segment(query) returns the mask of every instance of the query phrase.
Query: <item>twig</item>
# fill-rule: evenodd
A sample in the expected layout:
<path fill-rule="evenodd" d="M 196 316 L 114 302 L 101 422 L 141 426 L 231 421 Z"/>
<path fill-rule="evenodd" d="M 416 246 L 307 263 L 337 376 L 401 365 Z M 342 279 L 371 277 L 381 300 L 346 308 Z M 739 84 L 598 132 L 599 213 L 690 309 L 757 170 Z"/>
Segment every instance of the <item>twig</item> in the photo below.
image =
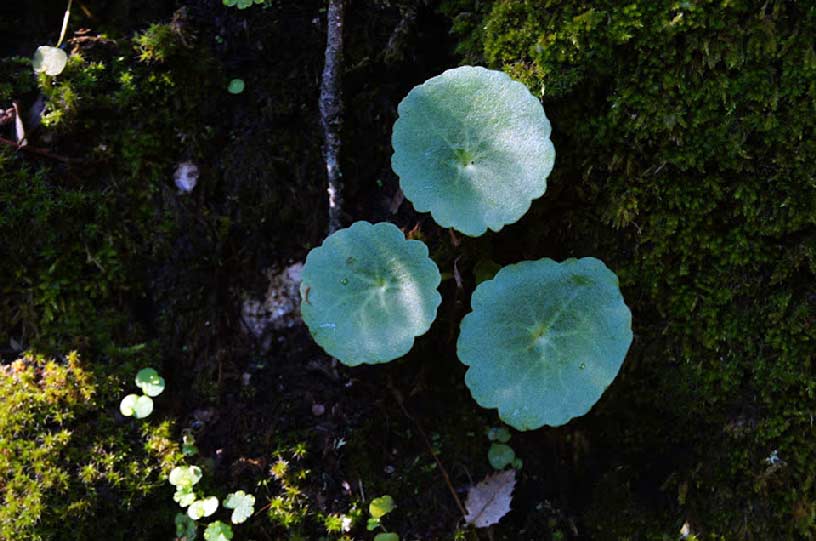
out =
<path fill-rule="evenodd" d="M 436 462 L 454 500 L 461 513 L 463 518 L 467 516 L 465 509 L 453 486 L 448 473 L 441 461 L 435 452 L 427 436 L 419 422 L 408 412 L 404 404 L 401 393 L 389 383 L 389 386 L 397 402 L 405 416 L 414 423 L 424 442 L 429 452 Z"/>
<path fill-rule="evenodd" d="M 60 155 L 54 154 L 45 149 L 38 148 L 27 145 L 21 146 L 16 142 L 0 136 L 0 144 L 8 145 L 16 149 L 45 157 L 67 163 L 77 161 Z"/>
<path fill-rule="evenodd" d="M 324 67 L 322 75 L 319 105 L 324 141 L 323 151 L 327 169 L 329 208 L 329 234 L 340 228 L 340 220 L 342 201 L 342 176 L 339 164 L 339 156 L 341 144 L 340 131 L 342 124 L 342 94 L 341 85 L 343 38 L 344 0 L 329 0 L 327 19 L 327 36 Z"/>
<path fill-rule="evenodd" d="M 64 16 L 60 36 L 58 41 L 56 47 L 60 47 L 64 39 L 66 33 L 71 11 L 73 0 L 68 0 L 68 4 Z"/>

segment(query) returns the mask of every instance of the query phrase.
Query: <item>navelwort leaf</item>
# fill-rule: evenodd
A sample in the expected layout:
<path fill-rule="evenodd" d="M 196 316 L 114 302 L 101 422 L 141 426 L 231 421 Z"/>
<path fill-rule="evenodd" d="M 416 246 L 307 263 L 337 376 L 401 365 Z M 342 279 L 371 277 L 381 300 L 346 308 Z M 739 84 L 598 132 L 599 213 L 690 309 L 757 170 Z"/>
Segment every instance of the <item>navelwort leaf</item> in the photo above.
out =
<path fill-rule="evenodd" d="M 197 523 L 191 519 L 185 514 L 178 513 L 175 517 L 176 535 L 176 539 L 184 539 L 184 541 L 195 541 L 197 534 Z"/>
<path fill-rule="evenodd" d="M 369 513 L 373 518 L 378 519 L 391 512 L 396 507 L 392 497 L 388 495 L 379 497 L 375 498 L 369 503 Z"/>
<path fill-rule="evenodd" d="M 135 385 L 140 388 L 144 394 L 150 397 L 154 397 L 157 396 L 163 392 L 165 388 L 165 379 L 159 375 L 157 371 L 152 368 L 144 368 L 138 372 L 135 378 Z"/>
<path fill-rule="evenodd" d="M 230 521 L 234 524 L 239 524 L 245 522 L 254 512 L 255 497 L 240 490 L 227 496 L 223 504 L 224 508 L 233 509 Z"/>
<path fill-rule="evenodd" d="M 178 486 L 175 493 L 173 497 L 174 501 L 178 503 L 180 507 L 185 508 L 190 506 L 196 499 L 196 495 L 192 486 L 182 485 L 184 486 Z"/>
<path fill-rule="evenodd" d="M 416 337 L 425 333 L 435 318 L 441 297 L 437 290 L 442 279 L 437 266 L 428 256 L 428 249 L 421 241 L 407 240 L 395 225 L 388 223 L 373 224 L 362 221 L 331 234 L 322 245 L 309 253 L 303 270 L 301 289 L 301 308 L 302 316 L 316 342 L 328 353 L 349 366 L 383 363 L 402 356 L 410 350 Z"/>
<path fill-rule="evenodd" d="M 139 419 L 147 417 L 153 412 L 153 402 L 151 398 L 134 394 L 128 394 L 120 403 L 120 412 L 125 416 L 133 416 Z"/>
<path fill-rule="evenodd" d="M 49 76 L 55 76 L 61 74 L 67 64 L 68 58 L 67 54 L 62 49 L 51 46 L 39 46 L 36 50 L 32 60 L 34 71 L 38 73 L 42 72 Z"/>
<path fill-rule="evenodd" d="M 233 537 L 233 532 L 231 526 L 219 520 L 208 525 L 204 534 L 204 539 L 207 541 L 230 541 Z"/>
<path fill-rule="evenodd" d="M 170 484 L 176 487 L 191 487 L 197 484 L 202 477 L 202 470 L 197 466 L 177 466 L 172 469 L 168 479 Z"/>
<path fill-rule="evenodd" d="M 399 117 L 394 126 L 392 137 L 392 168 L 399 177 L 402 190 L 418 211 L 430 211 L 435 221 L 443 227 L 453 227 L 470 236 L 481 236 L 488 228 L 496 232 L 507 224 L 516 222 L 527 212 L 533 200 L 543 196 L 547 187 L 547 179 L 554 165 L 555 150 L 550 138 L 551 126 L 540 103 L 522 83 L 513 80 L 505 73 L 478 67 L 465 66 L 446 71 L 411 90 L 398 107 Z"/>
<path fill-rule="evenodd" d="M 512 463 L 516 458 L 515 452 L 509 445 L 502 443 L 493 443 L 489 449 L 488 454 L 488 460 L 492 467 L 497 470 L 501 470 Z"/>
<path fill-rule="evenodd" d="M 211 496 L 194 502 L 188 507 L 187 512 L 188 515 L 191 519 L 196 520 L 212 515 L 217 510 L 219 503 L 217 497 Z"/>
<path fill-rule="evenodd" d="M 632 341 L 631 314 L 620 293 L 617 276 L 596 258 L 581 258 L 558 263 L 549 259 L 523 262 L 505 267 L 494 278 L 479 285 L 471 298 L 472 311 L 463 319 L 457 349 L 460 360 L 469 367 L 465 379 L 476 402 L 487 408 L 497 408 L 502 421 L 519 430 L 531 430 L 545 425 L 558 426 L 588 412 L 616 376 Z"/>

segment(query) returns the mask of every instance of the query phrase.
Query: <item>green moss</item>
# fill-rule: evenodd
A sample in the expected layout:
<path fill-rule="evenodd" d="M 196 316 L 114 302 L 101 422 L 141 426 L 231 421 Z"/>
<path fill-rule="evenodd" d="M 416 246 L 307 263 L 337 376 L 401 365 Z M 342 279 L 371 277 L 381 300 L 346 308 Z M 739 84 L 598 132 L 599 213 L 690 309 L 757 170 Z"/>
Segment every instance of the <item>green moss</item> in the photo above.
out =
<path fill-rule="evenodd" d="M 160 477 L 182 458 L 179 447 L 171 438 L 172 424 L 165 422 L 152 424 L 129 422 L 121 425 L 114 418 L 115 402 L 103 392 L 102 384 L 113 389 L 112 376 L 102 381 L 86 368 L 74 352 L 59 361 L 28 354 L 0 370 L 0 476 L 0 537 L 7 539 L 65 540 L 72 539 L 118 538 L 144 535 L 158 524 L 141 523 L 128 515 L 133 506 L 143 501 L 160 486 Z M 130 531 L 121 527 L 124 522 L 132 525 Z"/>
<path fill-rule="evenodd" d="M 480 58 L 520 79 L 542 97 L 554 128 L 559 157 L 551 180 L 553 199 L 536 205 L 517 233 L 534 252 L 545 235 L 567 254 L 600 253 L 619 274 L 627 300 L 633 302 L 638 338 L 622 379 L 599 414 L 611 429 L 595 445 L 608 445 L 616 460 L 630 465 L 628 482 L 652 484 L 665 498 L 649 501 L 625 500 L 631 516 L 652 517 L 653 531 L 674 534 L 686 519 L 704 536 L 773 538 L 810 537 L 816 532 L 814 519 L 816 446 L 809 438 L 814 391 L 811 361 L 816 354 L 816 185 L 813 181 L 816 150 L 812 135 L 816 129 L 816 56 L 810 36 L 816 31 L 816 7 L 777 1 L 758 5 L 751 2 L 527 1 L 447 2 L 448 14 L 486 12 L 479 24 L 465 25 L 462 48 L 470 61 Z M 643 527 L 594 503 L 585 518 L 590 528 L 632 535 Z M 565 204 L 555 215 L 566 228 L 550 221 L 556 198 Z M 783 462 L 772 468 L 764 461 L 775 449 Z M 681 502 L 674 492 L 685 486 Z"/>

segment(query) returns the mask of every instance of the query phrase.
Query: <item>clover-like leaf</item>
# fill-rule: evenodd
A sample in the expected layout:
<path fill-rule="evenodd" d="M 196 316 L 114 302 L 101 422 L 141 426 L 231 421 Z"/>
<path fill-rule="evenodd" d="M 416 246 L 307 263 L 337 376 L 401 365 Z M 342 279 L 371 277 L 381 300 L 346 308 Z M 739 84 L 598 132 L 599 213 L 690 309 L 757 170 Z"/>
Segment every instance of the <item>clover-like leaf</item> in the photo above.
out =
<path fill-rule="evenodd" d="M 453 227 L 470 236 L 481 236 L 488 228 L 496 232 L 507 224 L 516 222 L 526 213 L 532 201 L 545 194 L 548 177 L 554 165 L 555 151 L 550 138 L 551 126 L 540 103 L 522 83 L 513 80 L 505 73 L 478 67 L 465 66 L 446 71 L 411 90 L 398 107 L 399 117 L 394 126 L 392 137 L 393 148 L 392 167 L 399 177 L 402 190 L 418 211 L 430 211 L 435 221 L 443 227 Z"/>
<path fill-rule="evenodd" d="M 185 541 L 195 541 L 197 534 L 197 523 L 191 519 L 185 514 L 177 513 L 175 517 L 176 535 L 176 539 L 182 539 Z"/>
<path fill-rule="evenodd" d="M 545 425 L 558 426 L 589 411 L 618 373 L 632 340 L 631 315 L 619 290 L 617 276 L 596 258 L 581 258 L 559 263 L 549 259 L 523 262 L 505 267 L 494 278 L 479 285 L 471 298 L 472 310 L 462 321 L 457 347 L 459 359 L 469 367 L 465 379 L 476 402 L 486 408 L 497 408 L 502 421 L 519 430 L 535 429 Z"/>
<path fill-rule="evenodd" d="M 379 533 L 374 537 L 374 541 L 399 541 L 399 536 L 395 533 Z"/>
<path fill-rule="evenodd" d="M 492 467 L 497 470 L 500 470 L 513 463 L 516 458 L 514 450 L 508 445 L 501 443 L 493 443 L 489 449 L 488 454 L 488 460 Z"/>
<path fill-rule="evenodd" d="M 174 486 L 179 487 L 191 487 L 197 484 L 202 477 L 202 470 L 197 466 L 177 466 L 172 469 L 169 475 L 169 483 Z"/>
<path fill-rule="evenodd" d="M 500 443 L 507 443 L 511 439 L 511 435 L 509 431 L 506 427 L 492 427 L 487 431 L 487 436 L 490 441 L 497 441 Z"/>
<path fill-rule="evenodd" d="M 140 419 L 147 417 L 153 412 L 153 402 L 151 398 L 143 395 L 129 394 L 120 402 L 120 412 L 125 416 L 135 416 L 135 418 Z"/>
<path fill-rule="evenodd" d="M 230 525 L 219 520 L 208 525 L 205 531 L 204 538 L 207 541 L 230 541 L 233 537 L 232 527 Z"/>
<path fill-rule="evenodd" d="M 245 89 L 245 84 L 244 80 L 235 78 L 231 80 L 227 88 L 228 92 L 235 95 L 241 94 Z"/>
<path fill-rule="evenodd" d="M 138 402 L 139 395 L 133 394 L 129 394 L 123 398 L 120 404 L 119 408 L 122 415 L 128 417 L 135 415 L 135 409 L 137 400 Z"/>
<path fill-rule="evenodd" d="M 375 519 L 379 519 L 392 511 L 396 507 L 392 497 L 388 495 L 373 498 L 369 505 L 369 514 Z"/>
<path fill-rule="evenodd" d="M 212 515 L 217 510 L 219 503 L 217 497 L 212 496 L 199 500 L 197 500 L 190 505 L 187 510 L 187 514 L 191 519 L 196 520 Z"/>
<path fill-rule="evenodd" d="M 165 388 L 165 379 L 159 375 L 157 371 L 152 368 L 144 368 L 138 372 L 135 378 L 135 385 L 140 388 L 144 394 L 150 397 L 154 397 L 157 396 L 163 392 Z"/>
<path fill-rule="evenodd" d="M 234 524 L 239 524 L 245 522 L 254 512 L 255 497 L 250 494 L 246 494 L 244 491 L 240 490 L 227 496 L 223 504 L 224 508 L 233 509 L 230 521 Z"/>
<path fill-rule="evenodd" d="M 196 496 L 194 489 L 192 485 L 179 485 L 174 494 L 173 498 L 182 508 L 189 507 L 196 500 Z"/>
<path fill-rule="evenodd" d="M 405 355 L 412 347 L 416 336 L 422 335 L 430 328 L 442 299 L 437 289 L 442 279 L 436 264 L 428 257 L 428 249 L 422 241 L 406 240 L 401 231 L 391 223 L 357 222 L 350 227 L 340 230 L 329 236 L 320 247 L 314 249 L 308 254 L 302 275 L 301 294 L 301 314 L 315 340 L 325 351 L 349 366 L 383 363 Z"/>
<path fill-rule="evenodd" d="M 51 46 L 39 46 L 36 50 L 32 60 L 34 71 L 38 73 L 42 72 L 50 76 L 55 76 L 61 74 L 67 64 L 68 58 L 67 54 L 62 49 Z"/>

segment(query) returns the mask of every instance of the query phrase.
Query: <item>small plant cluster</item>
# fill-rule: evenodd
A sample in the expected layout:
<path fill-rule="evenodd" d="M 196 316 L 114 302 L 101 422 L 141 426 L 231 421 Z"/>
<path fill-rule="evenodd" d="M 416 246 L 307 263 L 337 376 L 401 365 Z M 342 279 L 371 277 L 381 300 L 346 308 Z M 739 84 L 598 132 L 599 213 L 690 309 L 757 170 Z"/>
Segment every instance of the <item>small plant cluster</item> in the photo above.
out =
<path fill-rule="evenodd" d="M 456 348 L 460 361 L 469 367 L 465 380 L 475 400 L 484 407 L 497 408 L 502 421 L 522 431 L 547 425 L 558 426 L 589 411 L 619 371 L 632 340 L 631 314 L 620 293 L 617 276 L 596 258 L 569 259 L 561 263 L 546 258 L 507 266 L 477 286 L 471 300 L 472 312 L 465 316 Z M 429 211 L 438 225 L 454 228 L 469 236 L 478 236 L 519 220 L 528 210 L 533 200 L 544 195 L 555 157 L 550 124 L 539 101 L 525 87 L 502 72 L 465 66 L 447 71 L 414 88 L 398 106 L 399 117 L 394 126 L 392 165 L 405 195 L 419 211 Z M 394 224 L 359 222 L 336 232 L 308 254 L 303 272 L 301 314 L 317 344 L 348 366 L 389 362 L 411 350 L 415 339 L 429 330 L 442 299 L 437 290 L 442 278 L 423 241 L 407 240 Z M 506 446 L 494 448 L 504 460 L 512 449 Z"/>
<path fill-rule="evenodd" d="M 90 370 L 76 352 L 60 358 L 50 358 L 33 354 L 25 354 L 10 364 L 0 366 L 0 517 L 0 539 L 28 539 L 57 540 L 66 539 L 66 524 L 70 524 L 72 539 L 98 539 L 123 524 L 122 500 L 138 506 L 156 487 L 157 480 L 179 460 L 181 455 L 171 436 L 173 429 L 171 423 L 141 424 L 119 423 L 109 412 L 117 402 L 111 382 L 114 376 L 99 377 Z M 151 538 L 158 510 L 145 509 L 146 523 L 134 526 L 134 538 Z"/>
<path fill-rule="evenodd" d="M 379 528 L 384 530 L 375 536 L 374 541 L 399 541 L 399 537 L 397 533 L 387 532 L 382 524 L 381 519 L 386 515 L 392 512 L 396 506 L 392 497 L 388 495 L 373 498 L 369 505 L 369 511 L 370 517 L 367 522 L 367 531 L 373 531 Z"/>
<path fill-rule="evenodd" d="M 195 465 L 176 466 L 169 474 L 168 481 L 176 490 L 173 498 L 181 508 L 186 508 L 186 514 L 178 513 L 175 520 L 177 538 L 192 541 L 196 538 L 198 528 L 197 521 L 215 514 L 219 506 L 219 498 L 211 495 L 207 496 L 201 491 L 197 491 L 196 487 L 203 476 L 201 468 Z M 230 521 L 233 525 L 243 524 L 254 514 L 255 496 L 240 490 L 227 495 L 223 502 L 223 507 L 232 510 Z M 230 524 L 220 520 L 208 524 L 204 532 L 204 541 L 230 541 L 233 537 L 233 530 Z M 183 453 L 187 456 L 194 456 L 197 451 L 192 433 L 186 432 L 183 437 Z"/>
<path fill-rule="evenodd" d="M 259 5 L 264 4 L 267 0 L 223 0 L 223 5 L 229 7 L 236 7 L 239 9 L 245 9 L 254 5 Z"/>
<path fill-rule="evenodd" d="M 152 398 L 157 396 L 163 392 L 165 388 L 165 381 L 154 368 L 143 368 L 136 374 L 135 381 L 136 386 L 140 388 L 143 393 L 142 395 L 130 394 L 124 397 L 121 402 L 119 407 L 121 414 L 127 417 L 133 416 L 138 419 L 146 418 L 153 412 L 154 406 Z"/>
<path fill-rule="evenodd" d="M 516 470 L 521 469 L 523 464 L 521 459 L 517 457 L 515 452 L 512 447 L 508 444 L 511 437 L 510 431 L 504 427 L 490 428 L 487 432 L 488 439 L 492 442 L 488 452 L 488 460 L 491 466 L 497 470 L 502 470 L 508 466 L 512 466 Z"/>

